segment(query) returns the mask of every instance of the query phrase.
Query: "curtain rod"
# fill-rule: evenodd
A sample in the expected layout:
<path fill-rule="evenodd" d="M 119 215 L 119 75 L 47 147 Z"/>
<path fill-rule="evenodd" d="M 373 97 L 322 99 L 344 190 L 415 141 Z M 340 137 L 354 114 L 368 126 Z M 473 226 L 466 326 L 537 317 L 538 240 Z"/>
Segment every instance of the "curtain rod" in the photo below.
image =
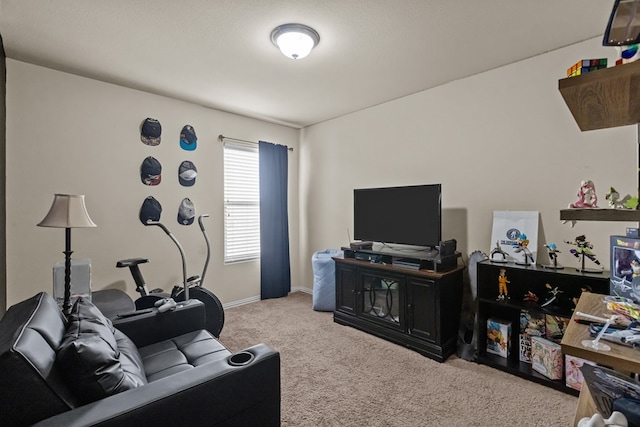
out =
<path fill-rule="evenodd" d="M 226 139 L 227 140 L 231 140 L 241 142 L 249 143 L 254 144 L 258 144 L 258 142 L 240 139 L 229 137 L 223 136 L 225 135 L 220 134 L 218 137 L 219 141 L 222 142 Z M 293 148 L 289 147 L 286 148 L 290 151 L 293 151 Z"/>

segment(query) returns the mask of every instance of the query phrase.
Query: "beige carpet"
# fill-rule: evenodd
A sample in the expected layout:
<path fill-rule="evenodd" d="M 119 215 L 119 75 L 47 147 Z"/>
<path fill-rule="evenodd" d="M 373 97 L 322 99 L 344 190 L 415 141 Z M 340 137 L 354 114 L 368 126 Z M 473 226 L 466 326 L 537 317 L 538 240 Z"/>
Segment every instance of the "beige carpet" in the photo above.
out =
<path fill-rule="evenodd" d="M 333 323 L 333 313 L 312 311 L 312 295 L 296 291 L 285 298 L 267 300 L 227 309 L 225 323 L 220 340 L 233 352 L 263 341 L 281 353 L 282 426 L 509 426 L 572 426 L 577 398 L 497 370 L 452 356 L 444 363 L 438 363 L 415 352 L 352 328 Z"/>

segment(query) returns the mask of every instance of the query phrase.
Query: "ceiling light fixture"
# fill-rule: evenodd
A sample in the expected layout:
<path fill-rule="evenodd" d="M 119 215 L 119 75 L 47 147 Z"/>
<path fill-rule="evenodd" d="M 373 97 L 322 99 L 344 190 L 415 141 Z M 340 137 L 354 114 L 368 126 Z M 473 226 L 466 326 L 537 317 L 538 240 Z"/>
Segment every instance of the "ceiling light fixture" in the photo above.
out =
<path fill-rule="evenodd" d="M 312 28 L 302 24 L 290 23 L 278 26 L 271 32 L 271 39 L 274 45 L 278 47 L 284 55 L 292 59 L 301 59 L 307 56 L 315 46 L 319 43 L 320 37 L 318 33 Z"/>

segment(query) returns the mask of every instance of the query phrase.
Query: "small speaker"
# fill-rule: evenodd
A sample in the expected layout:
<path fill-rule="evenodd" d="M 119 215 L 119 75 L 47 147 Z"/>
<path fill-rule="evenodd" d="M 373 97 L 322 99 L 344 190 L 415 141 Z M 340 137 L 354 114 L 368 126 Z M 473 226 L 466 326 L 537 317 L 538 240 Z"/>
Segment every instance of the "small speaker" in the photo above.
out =
<path fill-rule="evenodd" d="M 454 239 L 453 239 L 445 241 L 441 241 L 439 245 L 439 253 L 441 257 L 444 256 L 451 256 L 455 254 L 457 247 L 457 241 Z"/>

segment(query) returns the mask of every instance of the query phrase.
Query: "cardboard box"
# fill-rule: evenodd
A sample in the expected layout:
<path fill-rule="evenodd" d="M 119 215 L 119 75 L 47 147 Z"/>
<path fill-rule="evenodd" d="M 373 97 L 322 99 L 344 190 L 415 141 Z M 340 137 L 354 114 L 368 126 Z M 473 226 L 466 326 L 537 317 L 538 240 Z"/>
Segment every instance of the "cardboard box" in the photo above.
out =
<path fill-rule="evenodd" d="M 531 351 L 532 357 L 532 368 L 538 372 L 553 380 L 562 379 L 563 373 L 563 357 L 560 345 L 541 337 L 533 336 L 535 337 L 531 337 L 532 347 Z"/>
<path fill-rule="evenodd" d="M 525 333 L 520 333 L 519 336 L 519 360 L 528 363 L 532 363 L 531 354 L 531 337 Z"/>
<path fill-rule="evenodd" d="M 511 346 L 511 322 L 494 318 L 489 318 L 487 321 L 487 352 L 490 353 L 499 355 L 506 358 L 510 354 Z"/>
<path fill-rule="evenodd" d="M 546 314 L 545 317 L 545 335 L 546 339 L 559 343 L 560 343 L 568 325 L 569 325 L 570 319 L 565 317 Z"/>
<path fill-rule="evenodd" d="M 545 314 L 541 312 L 535 310 L 521 309 L 520 314 L 520 333 L 525 333 L 531 336 L 540 336 L 544 337 L 546 330 L 546 323 Z"/>
<path fill-rule="evenodd" d="M 630 298 L 636 303 L 640 303 L 640 239 L 623 236 L 610 236 L 610 294 Z"/>
<path fill-rule="evenodd" d="M 520 313 L 519 338 L 519 360 L 527 363 L 531 363 L 531 336 L 544 336 L 545 334 L 546 327 L 544 314 L 535 310 L 521 309 Z"/>
<path fill-rule="evenodd" d="M 586 364 L 595 366 L 595 363 L 581 358 L 569 355 L 565 355 L 565 380 L 566 386 L 574 389 L 580 391 L 584 380 L 580 367 Z"/>

